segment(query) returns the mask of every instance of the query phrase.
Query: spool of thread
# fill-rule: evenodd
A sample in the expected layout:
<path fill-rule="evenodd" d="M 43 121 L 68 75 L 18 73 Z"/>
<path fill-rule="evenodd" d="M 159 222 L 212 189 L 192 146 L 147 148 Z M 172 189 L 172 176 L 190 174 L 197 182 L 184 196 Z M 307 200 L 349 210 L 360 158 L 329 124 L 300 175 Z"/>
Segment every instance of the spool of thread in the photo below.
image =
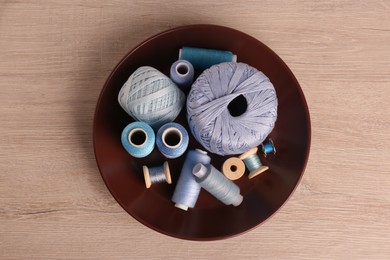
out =
<path fill-rule="evenodd" d="M 203 72 L 194 82 L 187 98 L 187 118 L 190 129 L 196 140 L 208 151 L 220 155 L 224 155 L 241 154 L 261 144 L 274 127 L 277 116 L 277 99 L 275 90 L 271 82 L 263 73 L 252 67 L 243 63 L 234 63 L 230 62 L 215 65 Z"/>
<path fill-rule="evenodd" d="M 239 158 L 244 161 L 244 162 L 246 166 L 250 172 L 248 178 L 251 179 L 269 169 L 269 167 L 267 166 L 263 166 L 259 157 L 257 154 L 258 148 L 256 147 L 251 149 L 247 152 L 241 155 L 240 156 Z"/>
<path fill-rule="evenodd" d="M 178 123 L 172 122 L 173 123 L 168 123 L 164 125 L 158 130 L 156 139 L 156 143 L 159 150 L 165 157 L 172 159 L 176 158 L 182 155 L 186 150 L 188 146 L 189 140 L 188 133 L 184 127 Z"/>
<path fill-rule="evenodd" d="M 119 91 L 118 98 L 119 103 L 124 110 L 132 117 L 136 120 L 145 122 L 156 130 L 165 123 L 172 122 L 179 114 L 184 104 L 185 96 L 183 92 L 166 76 L 164 74 L 153 68 L 148 66 L 143 66 L 134 71 Z"/>
<path fill-rule="evenodd" d="M 172 183 L 170 171 L 168 162 L 164 162 L 164 164 L 160 166 L 150 168 L 144 165 L 143 167 L 143 171 L 146 188 L 150 188 L 152 184 L 164 182 L 164 181 L 170 184 Z"/>
<path fill-rule="evenodd" d="M 140 158 L 145 157 L 151 153 L 154 147 L 155 143 L 155 135 L 153 129 L 147 124 L 143 122 L 132 122 L 125 127 L 122 132 L 121 137 L 121 141 L 123 146 L 128 153 L 134 157 Z"/>
<path fill-rule="evenodd" d="M 188 90 L 192 83 L 193 83 L 194 73 L 194 69 L 192 65 L 189 61 L 183 60 L 177 60 L 177 61 L 173 63 L 170 69 L 170 77 L 173 82 L 181 89 L 184 91 Z"/>
<path fill-rule="evenodd" d="M 244 162 L 240 159 L 236 157 L 232 157 L 224 161 L 222 167 L 222 171 L 225 176 L 229 179 L 232 180 L 236 180 L 240 178 L 244 175 L 245 170 L 245 166 Z"/>
<path fill-rule="evenodd" d="M 194 166 L 192 173 L 196 176 L 196 180 L 201 186 L 215 197 L 226 205 L 232 205 L 236 206 L 240 205 L 243 199 L 242 195 L 240 195 L 240 190 L 238 186 L 226 177 L 220 172 L 210 164 L 206 166 L 201 163 L 199 163 Z"/>
<path fill-rule="evenodd" d="M 179 208 L 186 211 L 190 208 L 193 208 L 195 205 L 199 195 L 201 187 L 196 181 L 194 175 L 192 174 L 192 170 L 197 163 L 208 164 L 210 163 L 211 159 L 207 154 L 207 152 L 197 149 L 188 151 L 185 161 L 182 168 L 181 173 L 175 188 L 174 193 L 171 200 L 175 203 L 175 207 Z"/>
<path fill-rule="evenodd" d="M 261 144 L 262 151 L 264 156 L 267 157 L 267 155 L 272 154 L 276 155 L 276 149 L 272 140 L 273 139 L 269 139 L 268 141 Z"/>
<path fill-rule="evenodd" d="M 179 51 L 179 59 L 187 60 L 192 64 L 195 69 L 200 70 L 204 70 L 216 64 L 227 62 L 237 62 L 237 56 L 229 51 L 209 49 L 200 48 L 186 47 L 182 47 Z"/>

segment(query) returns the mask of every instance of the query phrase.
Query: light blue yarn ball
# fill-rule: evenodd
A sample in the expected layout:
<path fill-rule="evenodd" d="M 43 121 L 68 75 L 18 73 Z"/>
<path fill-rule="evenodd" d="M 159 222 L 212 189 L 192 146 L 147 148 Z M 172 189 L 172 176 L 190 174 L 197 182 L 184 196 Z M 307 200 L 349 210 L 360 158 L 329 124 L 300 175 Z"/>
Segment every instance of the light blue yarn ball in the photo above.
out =
<path fill-rule="evenodd" d="M 118 101 L 122 108 L 133 118 L 138 121 L 142 121 L 150 125 L 153 129 L 157 130 L 161 126 L 166 123 L 171 122 L 178 116 L 185 102 L 185 95 L 176 85 L 172 80 L 156 69 L 149 66 L 142 66 L 132 73 L 120 90 L 118 97 Z"/>
<path fill-rule="evenodd" d="M 187 98 L 187 118 L 190 129 L 196 140 L 208 151 L 220 155 L 225 155 L 240 154 L 260 145 L 273 129 L 277 118 L 277 110 L 278 102 L 275 89 L 268 77 L 255 68 L 243 63 L 228 62 L 215 65 L 204 71 L 196 80 L 193 84 Z M 230 106 L 236 100 L 241 100 L 238 107 L 245 106 L 242 114 L 233 116 Z"/>

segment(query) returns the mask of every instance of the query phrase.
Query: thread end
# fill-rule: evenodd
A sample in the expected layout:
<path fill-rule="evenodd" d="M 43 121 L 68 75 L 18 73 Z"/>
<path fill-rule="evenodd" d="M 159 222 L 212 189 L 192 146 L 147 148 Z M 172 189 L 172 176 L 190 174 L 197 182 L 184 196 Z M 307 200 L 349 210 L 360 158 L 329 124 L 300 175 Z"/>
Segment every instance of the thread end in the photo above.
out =
<path fill-rule="evenodd" d="M 243 196 L 242 195 L 238 195 L 240 196 L 237 196 L 236 200 L 231 204 L 234 206 L 238 206 L 242 203 L 243 199 Z"/>
<path fill-rule="evenodd" d="M 175 206 L 176 207 L 185 211 L 189 210 L 188 209 L 188 206 L 178 203 L 176 203 Z"/>

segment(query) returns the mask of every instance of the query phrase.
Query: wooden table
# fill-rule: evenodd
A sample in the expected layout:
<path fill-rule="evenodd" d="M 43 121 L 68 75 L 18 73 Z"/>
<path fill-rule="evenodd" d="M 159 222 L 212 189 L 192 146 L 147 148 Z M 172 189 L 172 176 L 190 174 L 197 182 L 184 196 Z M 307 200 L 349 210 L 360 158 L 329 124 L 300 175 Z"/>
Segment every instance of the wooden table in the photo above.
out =
<path fill-rule="evenodd" d="M 338 1 L 214 1 L 198 0 L 188 4 L 182 1 L 134 1 L 130 0 L 102 1 L 65 1 L 53 0 L 31 1 L 3 1 L 0 7 L 0 259 L 27 258 L 160 259 L 390 259 L 390 1 Z M 235 28 L 256 37 L 275 51 L 288 65 L 299 80 L 308 102 L 312 121 L 312 146 L 309 162 L 300 186 L 281 210 L 266 223 L 247 233 L 231 239 L 212 242 L 190 242 L 169 237 L 151 230 L 130 217 L 115 201 L 104 184 L 95 163 L 92 141 L 92 123 L 96 101 L 106 78 L 119 60 L 133 47 L 146 38 L 159 32 L 176 26 L 196 23 L 211 23 Z"/>

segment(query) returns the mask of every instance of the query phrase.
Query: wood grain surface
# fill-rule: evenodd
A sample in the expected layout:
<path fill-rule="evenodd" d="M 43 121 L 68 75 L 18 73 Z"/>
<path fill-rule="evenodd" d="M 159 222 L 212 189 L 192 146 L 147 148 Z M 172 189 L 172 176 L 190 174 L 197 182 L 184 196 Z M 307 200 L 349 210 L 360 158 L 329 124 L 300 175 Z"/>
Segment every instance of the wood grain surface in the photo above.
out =
<path fill-rule="evenodd" d="M 363 1 L 342 0 L 326 1 L 236 1 L 116 0 L 110 1 L 0 0 L 0 259 L 81 259 L 352 259 L 390 259 L 390 0 Z M 104 184 L 95 163 L 92 144 L 92 123 L 96 101 L 106 78 L 119 60 L 133 47 L 146 38 L 169 28 L 193 23 L 211 23 L 235 28 L 256 37 L 276 52 L 289 66 L 302 86 L 310 109 L 312 124 L 312 146 L 309 161 L 302 182 L 291 198 L 278 213 L 264 224 L 242 235 L 225 240 L 212 242 L 194 242 L 175 239 L 153 231 L 133 219 L 115 201 Z"/>

